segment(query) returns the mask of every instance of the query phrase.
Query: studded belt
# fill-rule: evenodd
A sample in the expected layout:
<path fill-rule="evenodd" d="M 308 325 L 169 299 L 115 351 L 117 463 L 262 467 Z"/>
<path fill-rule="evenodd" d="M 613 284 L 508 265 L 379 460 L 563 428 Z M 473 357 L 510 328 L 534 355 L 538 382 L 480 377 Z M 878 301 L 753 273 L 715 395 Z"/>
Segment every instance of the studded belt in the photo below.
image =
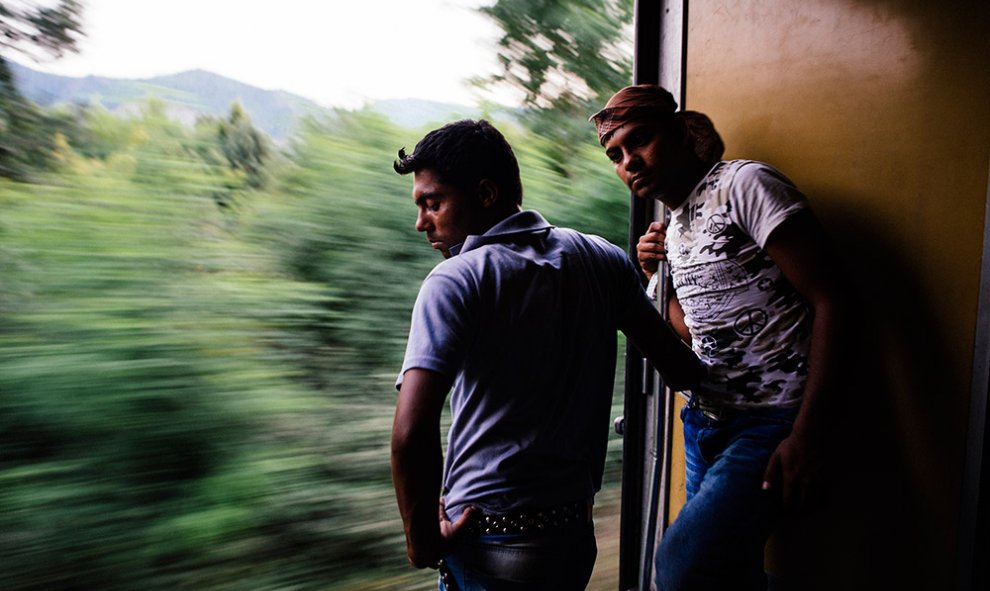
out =
<path fill-rule="evenodd" d="M 583 500 L 555 507 L 529 510 L 519 510 L 503 514 L 476 513 L 475 516 L 467 526 L 467 534 L 472 535 L 513 535 L 550 533 L 567 529 L 575 529 L 592 523 L 591 501 Z"/>

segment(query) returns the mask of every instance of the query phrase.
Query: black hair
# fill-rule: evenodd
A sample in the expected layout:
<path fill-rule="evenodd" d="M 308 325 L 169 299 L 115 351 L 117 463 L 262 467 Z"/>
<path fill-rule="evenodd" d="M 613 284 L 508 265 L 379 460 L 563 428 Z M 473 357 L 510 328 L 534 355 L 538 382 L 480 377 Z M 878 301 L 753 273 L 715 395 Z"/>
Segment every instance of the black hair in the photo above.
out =
<path fill-rule="evenodd" d="M 487 121 L 466 119 L 450 123 L 430 132 L 417 143 L 412 153 L 406 153 L 404 147 L 398 151 L 398 159 L 393 164 L 395 171 L 403 175 L 426 169 L 431 170 L 440 182 L 450 184 L 459 190 L 469 194 L 476 191 L 481 181 L 487 178 L 499 188 L 499 200 L 503 207 L 522 204 L 522 188 L 518 163 L 510 146 L 501 133 Z"/>

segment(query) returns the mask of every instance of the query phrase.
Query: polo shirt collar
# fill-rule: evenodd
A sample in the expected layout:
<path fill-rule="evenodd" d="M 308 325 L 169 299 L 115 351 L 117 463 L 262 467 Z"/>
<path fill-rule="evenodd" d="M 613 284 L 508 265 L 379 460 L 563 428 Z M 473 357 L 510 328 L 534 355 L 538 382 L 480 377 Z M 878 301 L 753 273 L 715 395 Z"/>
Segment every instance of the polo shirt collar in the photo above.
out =
<path fill-rule="evenodd" d="M 547 233 L 554 227 L 539 213 L 533 210 L 523 210 L 504 219 L 492 227 L 482 235 L 469 235 L 462 244 L 454 246 L 450 250 L 452 256 L 490 244 L 516 242 L 524 235 Z"/>

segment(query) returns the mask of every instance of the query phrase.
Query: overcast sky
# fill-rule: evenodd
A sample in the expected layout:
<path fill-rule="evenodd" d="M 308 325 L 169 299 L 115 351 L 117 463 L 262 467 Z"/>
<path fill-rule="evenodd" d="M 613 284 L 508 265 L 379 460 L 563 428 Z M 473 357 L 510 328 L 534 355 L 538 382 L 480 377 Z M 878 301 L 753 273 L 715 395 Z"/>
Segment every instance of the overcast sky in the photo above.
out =
<path fill-rule="evenodd" d="M 263 88 L 287 90 L 328 106 L 358 107 L 370 100 L 390 98 L 420 98 L 475 105 L 481 97 L 465 83 L 469 77 L 497 72 L 494 45 L 500 31 L 491 21 L 476 11 L 477 6 L 492 4 L 491 0 L 85 0 L 84 37 L 78 54 L 39 64 L 21 59 L 28 66 L 47 72 L 72 76 L 94 75 L 125 78 L 146 78 L 193 69 L 203 69 Z M 487 97 L 511 103 L 509 96 Z"/>

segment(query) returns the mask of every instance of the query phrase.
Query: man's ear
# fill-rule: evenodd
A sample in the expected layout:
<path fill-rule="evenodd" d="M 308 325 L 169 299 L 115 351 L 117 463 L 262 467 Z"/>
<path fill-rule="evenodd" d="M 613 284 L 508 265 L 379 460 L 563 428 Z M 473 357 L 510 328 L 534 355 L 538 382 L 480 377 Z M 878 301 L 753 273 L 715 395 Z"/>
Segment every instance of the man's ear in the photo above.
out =
<path fill-rule="evenodd" d="M 489 179 L 482 179 L 479 184 L 478 189 L 478 197 L 483 208 L 488 209 L 492 208 L 498 201 L 499 193 L 499 188 L 494 182 Z"/>

